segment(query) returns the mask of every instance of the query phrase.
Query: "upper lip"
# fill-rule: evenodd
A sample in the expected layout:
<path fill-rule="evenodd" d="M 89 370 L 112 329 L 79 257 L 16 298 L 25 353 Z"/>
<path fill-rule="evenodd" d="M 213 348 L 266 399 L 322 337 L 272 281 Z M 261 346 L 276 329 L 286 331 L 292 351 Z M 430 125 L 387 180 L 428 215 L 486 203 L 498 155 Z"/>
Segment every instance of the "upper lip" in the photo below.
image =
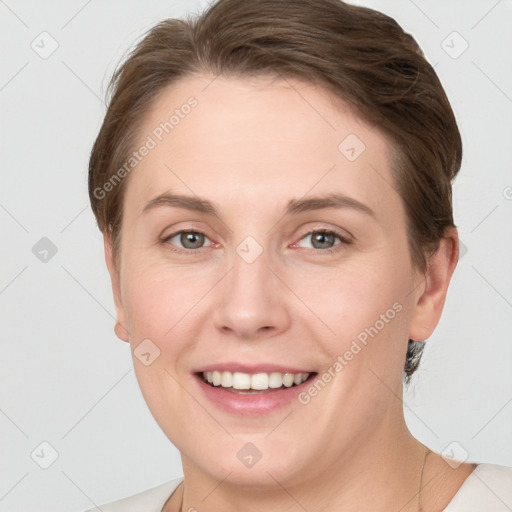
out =
<path fill-rule="evenodd" d="M 199 373 L 211 371 L 228 371 L 233 373 L 238 372 L 250 374 L 279 372 L 277 373 L 313 373 L 311 370 L 288 366 L 281 365 L 270 363 L 249 364 L 233 362 L 219 362 L 200 367 L 193 372 L 195 373 Z"/>

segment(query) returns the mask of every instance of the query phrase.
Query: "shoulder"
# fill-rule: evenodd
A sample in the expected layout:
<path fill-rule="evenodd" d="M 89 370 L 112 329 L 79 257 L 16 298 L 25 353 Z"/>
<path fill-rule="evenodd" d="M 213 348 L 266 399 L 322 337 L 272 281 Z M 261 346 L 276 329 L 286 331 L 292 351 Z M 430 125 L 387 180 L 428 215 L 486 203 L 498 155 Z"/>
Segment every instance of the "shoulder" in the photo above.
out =
<path fill-rule="evenodd" d="M 163 506 L 173 492 L 183 480 L 183 478 L 178 478 L 132 496 L 87 510 L 86 512 L 141 512 L 142 509 L 145 512 L 161 512 Z"/>
<path fill-rule="evenodd" d="M 512 468 L 499 465 L 484 463 L 478 465 L 465 481 L 457 493 L 449 504 L 444 510 L 444 512 L 463 512 L 480 511 L 484 510 L 487 512 L 507 512 L 512 510 Z"/>

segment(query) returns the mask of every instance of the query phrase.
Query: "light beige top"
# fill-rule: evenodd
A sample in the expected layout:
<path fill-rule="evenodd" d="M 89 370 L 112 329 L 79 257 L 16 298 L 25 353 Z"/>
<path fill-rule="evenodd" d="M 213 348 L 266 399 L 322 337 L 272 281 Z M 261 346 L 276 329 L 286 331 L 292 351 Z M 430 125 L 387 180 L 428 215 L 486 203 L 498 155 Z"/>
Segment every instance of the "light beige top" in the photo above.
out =
<path fill-rule="evenodd" d="M 512 512 L 512 468 L 491 464 L 483 463 L 478 465 L 465 481 L 457 493 L 443 512 Z M 181 477 L 130 497 L 104 505 L 98 508 L 91 509 L 85 512 L 160 512 L 170 496 L 183 480 Z"/>

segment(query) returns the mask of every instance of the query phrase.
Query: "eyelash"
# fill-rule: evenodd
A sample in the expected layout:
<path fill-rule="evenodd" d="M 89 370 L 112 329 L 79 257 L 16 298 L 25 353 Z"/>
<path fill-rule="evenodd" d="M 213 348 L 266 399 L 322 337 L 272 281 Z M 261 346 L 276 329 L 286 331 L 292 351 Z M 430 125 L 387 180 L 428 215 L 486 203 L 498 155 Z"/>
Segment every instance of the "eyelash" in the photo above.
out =
<path fill-rule="evenodd" d="M 324 249 L 306 248 L 316 252 L 331 254 L 336 253 L 340 250 L 342 250 L 342 246 L 346 246 L 351 245 L 352 240 L 334 230 L 324 229 L 314 229 L 316 230 L 311 230 L 303 234 L 299 239 L 300 242 L 305 238 L 314 234 L 324 234 L 333 235 L 341 242 L 332 247 Z M 161 238 L 161 243 L 168 246 L 172 251 L 176 252 L 189 254 L 192 253 L 198 253 L 199 250 L 205 247 L 201 247 L 197 249 L 177 248 L 171 248 L 170 240 L 178 235 L 189 233 L 198 234 L 202 235 L 209 240 L 208 236 L 203 232 L 199 230 L 188 230 L 186 229 L 177 231 L 162 239 Z M 296 244 L 292 245 L 296 247 Z"/>

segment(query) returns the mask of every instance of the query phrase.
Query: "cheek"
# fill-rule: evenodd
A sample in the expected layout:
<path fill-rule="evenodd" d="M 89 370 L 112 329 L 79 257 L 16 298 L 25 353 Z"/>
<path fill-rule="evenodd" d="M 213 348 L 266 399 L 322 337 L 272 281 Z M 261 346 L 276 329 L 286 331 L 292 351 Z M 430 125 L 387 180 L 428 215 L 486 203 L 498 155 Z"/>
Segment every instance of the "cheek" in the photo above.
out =
<path fill-rule="evenodd" d="M 304 273 L 295 288 L 299 296 L 304 297 L 306 303 L 311 305 L 311 310 L 315 312 L 319 320 L 332 329 L 337 337 L 355 336 L 359 331 L 377 322 L 383 313 L 394 320 L 398 309 L 403 310 L 408 288 L 403 275 L 386 265 L 382 260 L 379 265 L 372 268 L 371 264 L 361 265 L 356 268 L 331 269 L 323 273 Z"/>
<path fill-rule="evenodd" d="M 134 266 L 127 264 L 123 289 L 123 297 L 130 333 L 130 341 L 135 372 L 141 391 L 154 418 L 167 435 L 174 436 L 184 427 L 175 419 L 195 417 L 201 414 L 194 402 L 190 403 L 183 398 L 183 375 L 180 371 L 183 361 L 194 351 L 199 335 L 198 329 L 201 324 L 197 321 L 198 303 L 209 289 L 203 278 L 192 278 L 183 272 L 160 265 Z M 173 414 L 170 418 L 167 412 L 170 407 L 172 403 Z M 151 354 L 145 358 L 146 353 Z"/>
<path fill-rule="evenodd" d="M 133 265 L 128 264 L 122 285 L 123 297 L 127 319 L 134 342 L 141 337 L 153 337 L 158 341 L 172 336 L 177 329 L 181 329 L 188 321 L 188 315 L 192 312 L 209 288 L 204 276 L 197 273 L 192 274 L 188 271 L 169 267 L 161 264 Z"/>
<path fill-rule="evenodd" d="M 313 275 L 301 280 L 302 284 L 297 286 L 297 295 L 304 297 L 307 304 L 315 316 L 308 315 L 318 326 L 315 339 L 332 364 L 338 363 L 334 370 L 343 371 L 345 378 L 357 379 L 362 370 L 370 367 L 380 374 L 400 375 L 407 343 L 409 317 L 411 313 L 411 301 L 409 280 L 406 266 L 396 266 L 390 258 L 388 265 L 383 257 L 376 266 L 368 263 L 357 267 L 324 271 L 323 275 Z"/>

